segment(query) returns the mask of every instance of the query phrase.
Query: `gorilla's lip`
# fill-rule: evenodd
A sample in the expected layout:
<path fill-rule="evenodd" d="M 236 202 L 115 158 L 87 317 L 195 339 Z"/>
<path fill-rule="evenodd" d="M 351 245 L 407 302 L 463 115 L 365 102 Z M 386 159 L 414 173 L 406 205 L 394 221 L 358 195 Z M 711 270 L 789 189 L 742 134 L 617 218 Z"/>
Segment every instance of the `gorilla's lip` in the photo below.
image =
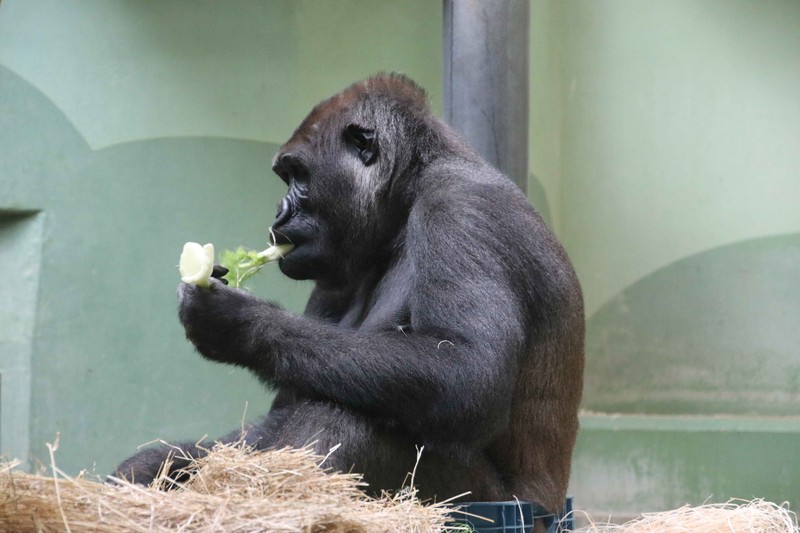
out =
<path fill-rule="evenodd" d="M 293 244 L 296 248 L 300 244 L 297 240 L 292 238 L 284 233 L 280 230 L 274 230 L 271 226 L 268 231 L 270 238 L 271 244 L 278 245 Z"/>

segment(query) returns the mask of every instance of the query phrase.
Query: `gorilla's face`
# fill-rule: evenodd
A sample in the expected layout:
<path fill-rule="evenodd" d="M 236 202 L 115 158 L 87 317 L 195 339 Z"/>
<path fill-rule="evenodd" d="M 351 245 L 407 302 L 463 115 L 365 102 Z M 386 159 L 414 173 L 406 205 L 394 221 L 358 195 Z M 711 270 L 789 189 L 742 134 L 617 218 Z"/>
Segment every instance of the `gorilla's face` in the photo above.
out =
<path fill-rule="evenodd" d="M 375 163 L 378 159 L 377 135 L 374 129 L 347 121 L 339 114 L 329 112 L 324 118 L 310 115 L 293 136 L 279 151 L 273 161 L 273 170 L 288 186 L 288 193 L 279 203 L 272 229 L 277 244 L 290 243 L 296 247 L 279 262 L 283 273 L 293 279 L 307 279 L 341 282 L 352 277 L 355 263 L 362 260 L 374 245 L 378 231 L 374 223 L 381 180 Z"/>
<path fill-rule="evenodd" d="M 275 220 L 272 226 L 272 234 L 277 244 L 291 243 L 296 247 L 280 261 L 280 268 L 288 276 L 294 279 L 312 279 L 321 266 L 322 246 L 320 234 L 323 230 L 320 219 L 315 213 L 314 205 L 309 195 L 310 178 L 308 166 L 301 160 L 299 154 L 279 153 L 273 165 L 273 169 L 289 187 L 287 195 L 279 202 Z"/>

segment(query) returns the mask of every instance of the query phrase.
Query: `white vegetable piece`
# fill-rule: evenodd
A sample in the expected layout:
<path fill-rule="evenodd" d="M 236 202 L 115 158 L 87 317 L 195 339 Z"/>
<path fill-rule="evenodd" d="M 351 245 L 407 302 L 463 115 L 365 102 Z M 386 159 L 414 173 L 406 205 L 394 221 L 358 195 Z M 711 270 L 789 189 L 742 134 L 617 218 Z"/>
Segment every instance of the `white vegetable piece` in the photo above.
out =
<path fill-rule="evenodd" d="M 179 268 L 181 279 L 184 283 L 193 284 L 202 287 L 210 287 L 210 277 L 213 269 L 214 261 L 214 245 L 210 243 L 203 246 L 195 242 L 187 242 L 184 246 L 180 257 Z"/>
<path fill-rule="evenodd" d="M 295 246 L 291 244 L 282 244 L 280 245 L 273 245 L 269 247 L 263 251 L 258 253 L 258 257 L 262 258 L 267 262 L 272 262 L 278 260 L 291 251 Z"/>

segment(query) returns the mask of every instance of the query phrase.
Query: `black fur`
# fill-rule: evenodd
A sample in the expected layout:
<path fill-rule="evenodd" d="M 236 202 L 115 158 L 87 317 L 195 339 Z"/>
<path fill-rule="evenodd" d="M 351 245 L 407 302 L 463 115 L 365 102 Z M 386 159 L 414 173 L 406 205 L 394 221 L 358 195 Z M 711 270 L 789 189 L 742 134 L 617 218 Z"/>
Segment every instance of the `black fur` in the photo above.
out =
<path fill-rule="evenodd" d="M 271 303 L 214 281 L 210 289 L 181 284 L 179 315 L 188 337 L 205 358 L 245 367 L 280 392 L 263 423 L 247 428 L 247 441 L 259 448 L 288 445 L 301 446 L 313 441 L 322 454 L 338 443 L 343 444 L 325 463 L 339 470 L 363 472 L 372 492 L 400 488 L 415 462 L 416 446 L 426 446 L 415 479 L 422 496 L 443 499 L 469 490 L 473 500 L 530 499 L 558 511 L 565 498 L 582 386 L 584 322 L 580 287 L 563 249 L 519 189 L 466 146 L 451 129 L 431 114 L 422 90 L 404 76 L 382 75 L 360 82 L 317 106 L 275 157 L 274 170 L 290 186 L 274 229 L 279 242 L 292 242 L 298 247 L 281 261 L 282 272 L 296 279 L 313 279 L 317 282 L 304 316 L 296 316 Z M 118 473 L 145 483 L 154 476 L 167 450 L 143 450 L 119 466 Z M 238 430 L 221 440 L 237 440 Z"/>

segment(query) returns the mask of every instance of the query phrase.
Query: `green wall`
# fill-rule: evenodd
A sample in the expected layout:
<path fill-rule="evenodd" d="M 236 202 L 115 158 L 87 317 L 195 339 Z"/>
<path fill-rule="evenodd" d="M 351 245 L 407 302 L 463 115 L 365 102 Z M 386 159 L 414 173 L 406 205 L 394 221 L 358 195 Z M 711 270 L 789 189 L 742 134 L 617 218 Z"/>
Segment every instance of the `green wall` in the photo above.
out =
<path fill-rule="evenodd" d="M 378 70 L 402 70 L 430 88 L 433 100 L 439 102 L 441 12 L 428 2 L 372 3 L 367 11 L 357 2 L 195 2 L 5 0 L 0 7 L 0 255 L 5 280 L 20 280 L 4 290 L 0 311 L 0 371 L 2 375 L 0 446 L 5 453 L 46 459 L 46 444 L 60 431 L 59 465 L 70 473 L 93 465 L 104 474 L 140 444 L 156 439 L 212 438 L 239 426 L 246 407 L 249 419 L 267 411 L 271 397 L 248 373 L 204 361 L 192 351 L 176 318 L 177 259 L 184 241 L 214 242 L 218 249 L 239 245 L 265 246 L 267 230 L 285 186 L 270 172 L 270 157 L 317 101 Z M 311 286 L 283 279 L 276 268 L 253 283 L 254 292 L 300 312 Z"/>
<path fill-rule="evenodd" d="M 571 483 L 579 506 L 607 514 L 663 509 L 689 503 L 759 496 L 800 505 L 800 270 L 800 5 L 797 1 L 682 0 L 554 1 L 533 3 L 532 63 L 532 173 L 550 198 L 551 221 L 570 253 L 584 287 L 587 312 L 587 372 L 583 421 Z"/>
<path fill-rule="evenodd" d="M 94 465 L 101 474 L 147 440 L 216 436 L 238 425 L 245 411 L 249 419 L 264 413 L 271 398 L 247 373 L 203 361 L 186 343 L 175 315 L 176 260 L 184 240 L 212 241 L 219 247 L 262 245 L 283 186 L 268 168 L 271 155 L 317 101 L 376 71 L 403 71 L 428 88 L 436 110 L 441 108 L 441 6 L 438 1 L 278 1 L 4 0 L 0 6 L 0 271 L 7 282 L 0 296 L 0 450 L 19 456 L 47 457 L 45 444 L 61 433 L 60 465 L 70 473 Z M 628 513 L 733 497 L 764 497 L 800 506 L 800 305 L 800 4 L 795 1 L 691 0 L 625 1 L 533 0 L 531 11 L 530 196 L 567 246 L 585 289 L 588 316 L 585 410 L 570 487 L 579 507 L 600 512 Z M 275 268 L 255 282 L 253 291 L 299 312 L 310 286 L 281 278 Z"/>

